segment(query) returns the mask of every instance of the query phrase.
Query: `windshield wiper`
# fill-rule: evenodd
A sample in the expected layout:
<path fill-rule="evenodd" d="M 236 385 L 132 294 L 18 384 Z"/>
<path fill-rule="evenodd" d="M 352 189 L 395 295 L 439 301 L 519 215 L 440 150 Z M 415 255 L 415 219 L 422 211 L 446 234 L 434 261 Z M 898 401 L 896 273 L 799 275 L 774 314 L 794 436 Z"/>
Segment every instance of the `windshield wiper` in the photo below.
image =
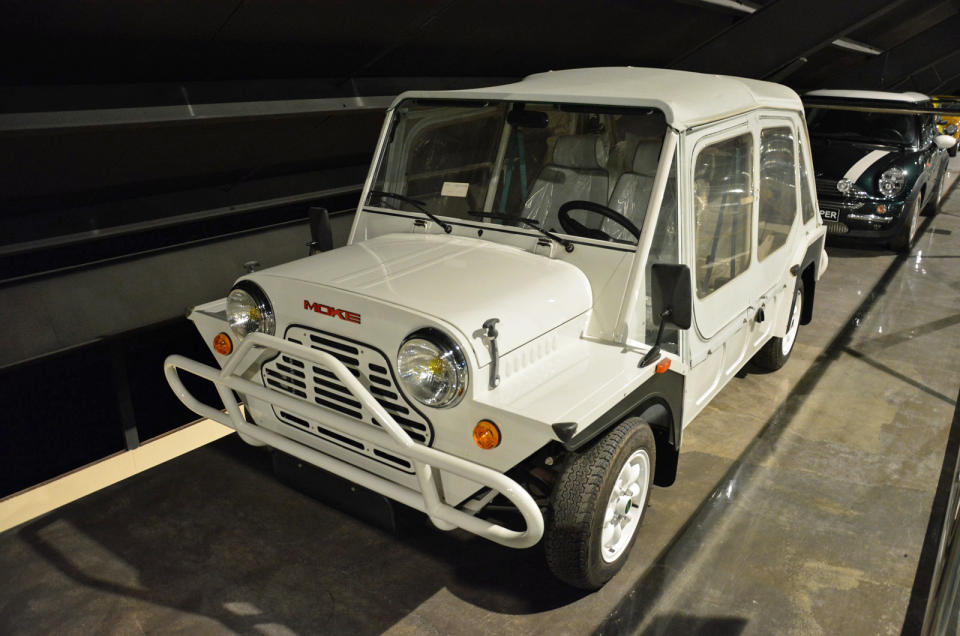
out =
<path fill-rule="evenodd" d="M 466 213 L 472 216 L 509 221 L 510 222 L 522 222 L 535 229 L 542 234 L 552 240 L 562 245 L 567 252 L 572 252 L 574 249 L 574 245 L 571 241 L 564 239 L 549 231 L 542 228 L 538 220 L 521 217 L 512 217 L 505 214 L 471 210 Z"/>
<path fill-rule="evenodd" d="M 373 196 L 377 196 L 383 198 L 393 198 L 408 203 L 427 216 L 431 220 L 441 226 L 447 234 L 452 233 L 452 225 L 441 220 L 428 210 L 423 202 L 401 194 L 384 191 L 372 190 L 368 193 Z"/>

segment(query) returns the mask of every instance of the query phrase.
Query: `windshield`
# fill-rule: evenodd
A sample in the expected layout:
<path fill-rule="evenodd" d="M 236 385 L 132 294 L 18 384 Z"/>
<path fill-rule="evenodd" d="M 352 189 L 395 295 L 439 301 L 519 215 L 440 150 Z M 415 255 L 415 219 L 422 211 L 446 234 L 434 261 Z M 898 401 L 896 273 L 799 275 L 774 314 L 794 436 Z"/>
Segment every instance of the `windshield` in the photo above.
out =
<path fill-rule="evenodd" d="M 416 212 L 419 205 L 438 217 L 523 227 L 538 227 L 550 232 L 632 244 L 637 244 L 636 228 L 642 228 L 666 127 L 662 112 L 649 109 L 612 109 L 605 107 L 515 102 L 407 100 L 397 106 L 389 138 L 374 179 L 367 204 Z M 572 207 L 561 216 L 560 207 L 573 200 L 596 204 L 588 210 Z M 625 225 L 608 211 L 626 218 Z M 479 211 L 494 215 L 477 217 Z"/>
<path fill-rule="evenodd" d="M 916 145 L 918 141 L 917 117 L 913 115 L 813 108 L 807 114 L 809 134 L 813 137 L 826 137 L 873 143 L 886 143 L 898 145 Z"/>

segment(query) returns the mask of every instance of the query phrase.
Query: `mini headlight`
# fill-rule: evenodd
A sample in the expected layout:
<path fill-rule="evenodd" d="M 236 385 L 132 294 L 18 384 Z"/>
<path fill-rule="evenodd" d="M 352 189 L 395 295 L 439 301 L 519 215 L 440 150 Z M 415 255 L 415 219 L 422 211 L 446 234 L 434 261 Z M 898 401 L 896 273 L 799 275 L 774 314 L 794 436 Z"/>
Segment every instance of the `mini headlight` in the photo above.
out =
<path fill-rule="evenodd" d="M 261 332 L 273 336 L 275 329 L 275 321 L 273 311 L 267 296 L 259 286 L 249 280 L 243 280 L 238 282 L 227 297 L 226 308 L 227 319 L 232 331 L 240 338 L 254 332 Z"/>
<path fill-rule="evenodd" d="M 450 337 L 435 329 L 428 328 L 417 331 L 408 336 L 399 349 L 397 363 L 401 384 L 406 391 L 418 401 L 428 406 L 439 408 L 455 406 L 465 394 L 468 382 L 468 373 L 466 360 L 460 348 Z"/>
<path fill-rule="evenodd" d="M 906 171 L 900 168 L 894 167 L 883 172 L 879 181 L 879 189 L 882 195 L 889 198 L 894 197 L 902 191 L 906 182 Z"/>

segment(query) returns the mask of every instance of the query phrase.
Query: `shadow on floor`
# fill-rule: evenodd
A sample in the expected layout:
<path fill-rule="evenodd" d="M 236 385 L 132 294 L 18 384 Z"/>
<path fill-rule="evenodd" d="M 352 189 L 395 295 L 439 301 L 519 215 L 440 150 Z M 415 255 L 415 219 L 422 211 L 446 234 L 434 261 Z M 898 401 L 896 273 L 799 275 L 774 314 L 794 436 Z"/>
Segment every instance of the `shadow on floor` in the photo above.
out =
<path fill-rule="evenodd" d="M 0 581 L 0 596 L 10 598 L 29 589 L 31 596 L 69 597 L 90 601 L 106 594 L 125 597 L 161 631 L 168 620 L 182 622 L 184 612 L 211 618 L 231 630 L 243 633 L 264 625 L 281 625 L 297 633 L 315 633 L 321 624 L 328 633 L 380 634 L 442 589 L 489 611 L 510 614 L 542 612 L 576 601 L 585 594 L 556 581 L 546 570 L 541 549 L 510 550 L 463 532 L 444 533 L 434 529 L 420 512 L 402 513 L 397 536 L 343 514 L 286 486 L 273 476 L 267 451 L 248 447 L 233 435 L 217 442 L 63 508 L 2 538 L 0 548 L 18 538 L 50 567 L 38 567 L 25 552 L 23 570 L 29 579 Z M 75 624 L 76 606 L 61 604 L 64 615 L 41 616 L 53 626 Z M 39 617 L 24 615 L 12 626 L 23 628 Z M 108 617 L 131 613 L 122 607 L 109 610 Z"/>
<path fill-rule="evenodd" d="M 682 614 L 670 614 L 656 617 L 648 628 L 642 632 L 643 636 L 657 636 L 669 634 L 682 634 L 686 636 L 735 636 L 742 633 L 746 628 L 748 620 L 737 617 L 704 617 Z"/>

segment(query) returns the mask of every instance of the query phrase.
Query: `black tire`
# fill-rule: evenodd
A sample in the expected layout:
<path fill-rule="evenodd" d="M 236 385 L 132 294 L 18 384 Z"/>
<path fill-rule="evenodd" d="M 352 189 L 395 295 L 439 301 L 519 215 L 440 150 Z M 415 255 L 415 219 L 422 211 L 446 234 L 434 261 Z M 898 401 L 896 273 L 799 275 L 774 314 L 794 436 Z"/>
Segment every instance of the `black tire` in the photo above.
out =
<path fill-rule="evenodd" d="M 924 216 L 935 216 L 939 211 L 943 193 L 944 181 L 946 174 L 945 168 L 941 173 L 937 182 L 937 185 L 924 208 L 923 213 Z"/>
<path fill-rule="evenodd" d="M 654 436 L 648 424 L 640 418 L 629 418 L 612 429 L 587 449 L 571 455 L 554 488 L 545 533 L 544 547 L 549 568 L 558 578 L 575 587 L 591 590 L 598 589 L 620 570 L 628 557 L 641 525 L 649 497 L 656 460 Z M 626 543 L 621 545 L 609 561 L 601 553 L 605 514 L 613 501 L 613 490 L 627 461 L 633 457 L 641 462 L 644 451 L 649 462 L 646 487 L 642 491 L 642 502 L 633 503 L 631 498 L 624 512 L 633 512 L 637 521 L 628 523 L 631 535 Z"/>
<path fill-rule="evenodd" d="M 956 157 L 957 155 L 958 148 L 958 144 L 956 143 L 949 149 L 948 150 L 948 155 L 951 157 Z"/>
<path fill-rule="evenodd" d="M 795 347 L 803 305 L 803 300 L 805 296 L 803 281 L 798 278 L 793 297 L 788 320 L 787 332 L 785 338 L 773 337 L 754 355 L 753 362 L 756 366 L 763 370 L 772 372 L 782 368 L 787 362 Z"/>
<path fill-rule="evenodd" d="M 894 250 L 903 253 L 909 253 L 916 237 L 916 231 L 919 224 L 919 213 L 922 206 L 921 196 L 918 194 L 911 205 L 907 216 L 904 220 L 903 224 L 899 233 L 890 243 L 890 247 Z"/>

